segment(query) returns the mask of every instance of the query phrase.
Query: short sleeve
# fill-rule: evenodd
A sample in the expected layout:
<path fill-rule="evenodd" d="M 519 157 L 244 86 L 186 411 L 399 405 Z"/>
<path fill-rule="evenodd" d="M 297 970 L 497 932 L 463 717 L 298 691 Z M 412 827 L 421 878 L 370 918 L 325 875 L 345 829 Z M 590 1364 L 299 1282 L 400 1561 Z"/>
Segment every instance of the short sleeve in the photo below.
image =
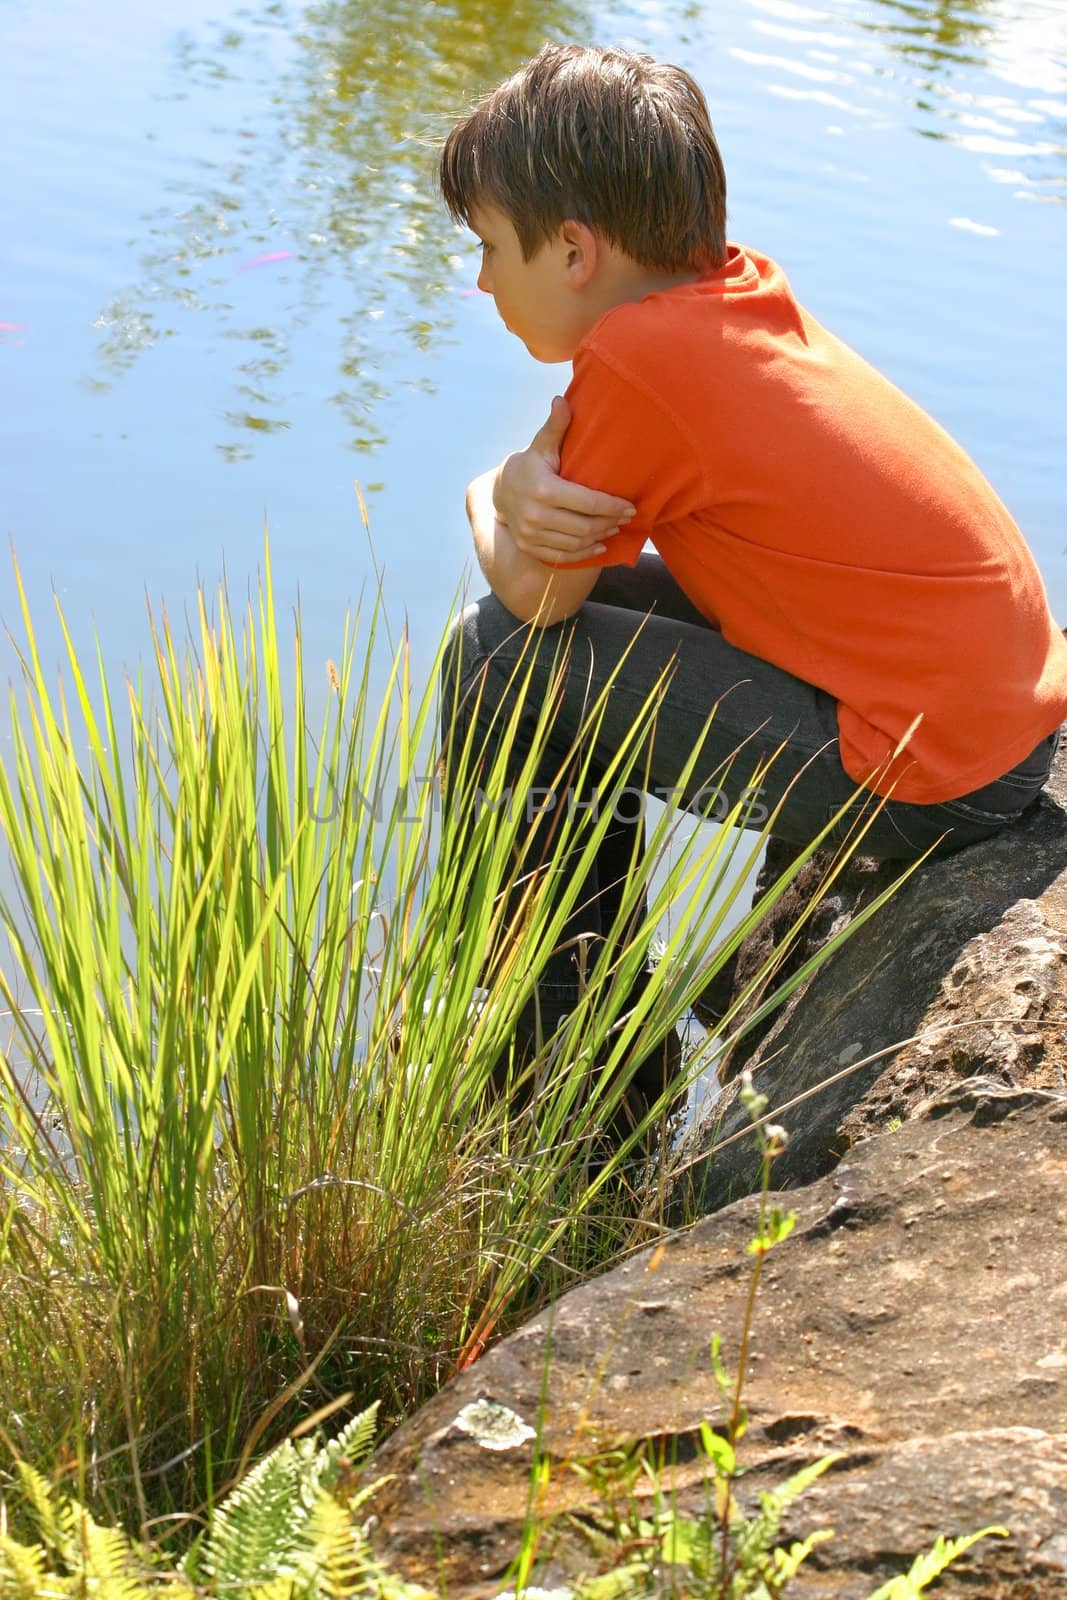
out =
<path fill-rule="evenodd" d="M 636 506 L 636 515 L 621 531 L 607 540 L 604 554 L 566 565 L 572 569 L 634 564 L 658 525 L 688 515 L 706 500 L 706 488 L 698 457 L 683 418 L 644 382 L 588 348 L 582 348 L 575 357 L 573 378 L 566 395 L 573 417 L 563 444 L 561 472 L 568 480 L 629 499 Z"/>

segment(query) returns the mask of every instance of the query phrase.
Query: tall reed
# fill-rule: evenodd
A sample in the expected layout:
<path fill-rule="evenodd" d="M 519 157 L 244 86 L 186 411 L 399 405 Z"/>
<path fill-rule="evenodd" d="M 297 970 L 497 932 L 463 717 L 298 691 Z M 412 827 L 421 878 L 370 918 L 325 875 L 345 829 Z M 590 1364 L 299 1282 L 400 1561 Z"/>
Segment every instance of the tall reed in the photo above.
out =
<path fill-rule="evenodd" d="M 0 819 L 17 893 L 0 911 L 13 956 L 0 978 L 9 1032 L 0 1054 L 0 1383 L 4 1394 L 3 1447 L 53 1474 L 93 1505 L 159 1534 L 211 1503 L 251 1457 L 312 1416 L 381 1399 L 394 1418 L 411 1408 L 543 1293 L 638 1238 L 642 1195 L 621 1207 L 617 1165 L 586 1161 L 596 1131 L 617 1109 L 630 1065 L 658 1041 L 807 858 L 723 941 L 722 922 L 763 841 L 729 825 L 678 847 L 670 876 L 640 916 L 640 897 L 678 819 L 665 810 L 632 874 L 612 937 L 591 964 L 583 997 L 548 1053 L 530 1067 L 539 1088 L 521 1114 L 485 1088 L 610 819 L 574 811 L 558 840 L 575 865 L 562 884 L 532 878 L 514 911 L 519 808 L 475 805 L 477 787 L 501 794 L 516 715 L 488 772 L 469 743 L 454 775 L 463 819 L 423 781 L 433 740 L 435 685 L 413 686 L 406 639 L 389 653 L 386 690 L 376 689 L 383 634 L 380 605 L 346 623 L 320 730 L 310 729 L 299 615 L 288 681 L 279 640 L 268 548 L 259 592 L 239 616 L 221 589 L 213 617 L 203 591 L 187 639 L 150 615 L 154 687 L 128 683 L 122 707 L 99 658 L 93 684 L 61 616 L 70 691 L 51 685 L 22 586 L 21 698 L 11 691 L 12 761 L 0 771 Z M 627 999 L 651 935 L 681 890 L 693 891 L 641 1001 Z M 653 694 L 609 776 L 622 785 L 633 771 L 657 704 Z M 531 780 L 551 723 L 548 697 L 519 782 Z"/>

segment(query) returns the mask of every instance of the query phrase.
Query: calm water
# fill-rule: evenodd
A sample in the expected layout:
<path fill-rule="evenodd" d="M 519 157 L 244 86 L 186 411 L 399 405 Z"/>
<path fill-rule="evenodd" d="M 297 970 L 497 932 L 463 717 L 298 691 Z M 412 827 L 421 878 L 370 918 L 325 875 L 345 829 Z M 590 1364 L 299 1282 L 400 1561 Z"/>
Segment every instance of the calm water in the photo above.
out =
<path fill-rule="evenodd" d="M 1067 340 L 1067 5 L 1049 0 L 979 0 L 975 3 L 759 0 L 619 6 L 457 0 L 240 5 L 191 0 L 174 9 L 139 0 L 0 0 L 0 251 L 0 533 L 14 545 L 50 647 L 49 586 L 54 585 L 82 640 L 95 620 L 116 671 L 146 652 L 145 589 L 180 615 L 201 577 L 243 594 L 259 565 L 266 514 L 282 605 L 301 595 L 310 663 L 336 654 L 344 609 L 372 572 L 352 482 L 366 486 L 390 611 L 408 616 L 423 650 L 440 632 L 469 553 L 462 494 L 469 478 L 530 436 L 568 369 L 536 366 L 475 291 L 471 243 L 444 219 L 432 193 L 430 141 L 468 94 L 498 79 L 550 36 L 636 44 L 686 64 L 706 87 L 731 181 L 731 233 L 779 257 L 808 306 L 930 409 L 976 456 L 1029 535 L 1059 614 L 1067 621 L 1067 497 L 1063 468 Z M 0 558 L 0 619 L 16 617 L 7 552 Z"/>
<path fill-rule="evenodd" d="M 449 224 L 434 196 L 432 142 L 472 93 L 497 81 L 550 37 L 634 44 L 686 64 L 706 88 L 730 177 L 732 235 L 778 256 L 807 306 L 932 411 L 975 455 L 1030 537 L 1059 616 L 1067 622 L 1067 497 L 1063 468 L 1067 340 L 1067 5 L 1057 0 L 834 0 L 819 6 L 784 0 L 657 0 L 613 7 L 540 0 L 233 5 L 191 0 L 174 9 L 143 0 L 0 0 L 0 388 L 0 533 L 15 545 L 48 659 L 61 654 L 49 593 L 54 586 L 82 646 L 98 627 L 114 678 L 147 654 L 144 596 L 165 597 L 173 618 L 190 609 L 198 577 L 242 597 L 259 569 L 267 517 L 281 611 L 301 600 L 309 679 L 325 699 L 325 661 L 339 652 L 344 610 L 374 573 L 353 486 L 365 486 L 390 614 L 411 619 L 418 677 L 448 617 L 470 553 L 462 500 L 467 480 L 530 438 L 569 369 L 537 367 L 476 290 L 472 242 Z M 0 551 L 0 622 L 17 619 L 11 566 Z M 0 664 L 10 676 L 16 657 L 2 639 Z"/>

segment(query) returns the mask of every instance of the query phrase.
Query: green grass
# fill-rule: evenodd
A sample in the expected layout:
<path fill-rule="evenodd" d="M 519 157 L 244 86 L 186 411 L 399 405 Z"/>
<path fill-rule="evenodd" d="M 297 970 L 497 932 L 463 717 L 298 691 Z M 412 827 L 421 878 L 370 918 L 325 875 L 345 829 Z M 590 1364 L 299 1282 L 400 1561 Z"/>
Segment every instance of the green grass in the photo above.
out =
<path fill-rule="evenodd" d="M 152 619 L 152 680 L 115 688 L 68 645 L 63 680 L 52 684 L 22 588 L 21 692 L 11 691 L 12 760 L 0 772 L 0 822 L 17 893 L 0 911 L 13 954 L 0 976 L 6 1034 L 0 1037 L 0 1246 L 2 1450 L 141 1534 L 186 1536 L 252 1460 L 316 1416 L 349 1414 L 379 1399 L 390 1422 L 409 1411 L 549 1293 L 653 1237 L 661 1223 L 664 1174 L 637 1161 L 641 1127 L 619 1154 L 630 1175 L 587 1161 L 598 1128 L 617 1106 L 629 1064 L 660 1039 L 802 864 L 723 939 L 732 896 L 763 841 L 728 825 L 676 847 L 671 873 L 641 920 L 638 901 L 678 819 L 665 811 L 574 1013 L 537 1064 L 537 1092 L 521 1115 L 486 1093 L 487 1079 L 568 913 L 609 814 L 567 818 L 560 841 L 576 866 L 550 899 L 542 878 L 509 895 L 521 809 L 481 810 L 473 830 L 406 781 L 426 770 L 435 722 L 435 687 L 412 685 L 406 641 L 384 650 L 381 607 L 346 623 L 321 727 L 310 728 L 299 617 L 287 666 L 277 625 L 268 551 L 260 590 L 243 612 L 199 594 L 196 626 L 183 640 Z M 641 1003 L 625 1011 L 631 981 L 667 908 L 692 889 Z M 453 772 L 458 795 L 504 787 L 504 755 L 485 773 L 468 747 Z M 656 707 L 653 695 L 612 775 L 624 785 Z M 550 724 L 544 707 L 524 772 L 531 777 Z M 608 1058 L 590 1090 L 592 1058 Z"/>
<path fill-rule="evenodd" d="M 796 1217 L 769 1205 L 770 1168 L 787 1143 L 784 1130 L 763 1124 L 766 1104 L 747 1076 L 741 1093 L 760 1140 L 762 1179 L 756 1232 L 747 1249 L 754 1258 L 736 1373 L 726 1372 L 717 1336 L 712 1341 L 712 1357 L 726 1421 L 720 1432 L 702 1421 L 699 1431 L 704 1504 L 683 1508 L 674 1489 L 672 1465 L 655 1445 L 636 1440 L 600 1454 L 561 1460 L 532 1443 L 530 1501 L 524 1526 L 498 1600 L 540 1600 L 549 1594 L 570 1600 L 619 1600 L 668 1596 L 683 1600 L 780 1600 L 816 1547 L 833 1538 L 832 1529 L 816 1528 L 803 1538 L 781 1543 L 783 1521 L 794 1502 L 840 1458 L 831 1455 L 805 1465 L 775 1490 L 762 1490 L 746 1512 L 737 1495 L 744 1470 L 737 1451 L 748 1425 L 743 1393 L 753 1309 L 765 1255 L 788 1238 Z M 383 1480 L 361 1470 L 376 1429 L 372 1406 L 327 1444 L 318 1438 L 287 1439 L 246 1474 L 235 1489 L 211 1509 L 204 1528 L 177 1563 L 158 1547 L 98 1523 L 81 1503 L 56 1489 L 28 1464 L 19 1463 L 17 1489 L 31 1538 L 13 1539 L 0 1515 L 0 1600 L 49 1600 L 93 1594 L 101 1600 L 147 1600 L 164 1592 L 180 1600 L 206 1594 L 255 1600 L 330 1600 L 359 1595 L 371 1600 L 435 1600 L 428 1591 L 407 1581 L 379 1559 L 369 1536 Z M 988 1536 L 1009 1536 L 999 1524 L 952 1540 L 941 1537 L 908 1570 L 879 1587 L 867 1600 L 915 1600 L 947 1567 Z M 571 1521 L 589 1546 L 584 1571 L 577 1551 L 565 1560 L 568 1586 L 545 1591 L 535 1581 L 554 1557 L 557 1530 Z M 579 1518 L 545 1512 L 544 1498 L 550 1479 L 562 1470 L 578 1474 L 587 1492 Z M 513 1412 L 482 1402 L 499 1420 L 533 1433 Z M 653 1271 L 661 1246 L 648 1259 Z"/>

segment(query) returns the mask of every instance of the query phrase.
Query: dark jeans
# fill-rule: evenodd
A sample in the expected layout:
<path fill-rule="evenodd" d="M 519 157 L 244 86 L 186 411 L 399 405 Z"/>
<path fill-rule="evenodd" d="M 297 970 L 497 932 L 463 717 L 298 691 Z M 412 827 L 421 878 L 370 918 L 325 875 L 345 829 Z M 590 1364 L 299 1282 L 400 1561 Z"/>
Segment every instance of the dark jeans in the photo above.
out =
<path fill-rule="evenodd" d="M 839 758 L 835 700 L 829 694 L 731 646 L 688 600 L 657 556 L 641 555 L 636 568 L 606 568 L 579 613 L 552 628 L 530 631 L 492 595 L 467 608 L 453 631 L 446 660 L 443 699 L 445 763 L 450 738 L 465 736 L 473 719 L 475 737 L 491 750 L 505 713 L 514 703 L 518 663 L 530 668 L 527 723 L 534 722 L 552 679 L 554 661 L 565 660 L 565 671 L 553 716 L 551 740 L 535 784 L 549 790 L 593 700 L 617 672 L 593 746 L 592 782 L 596 785 L 663 674 L 669 679 L 641 761 L 627 781 L 661 797 L 672 793 L 686 808 L 715 819 L 745 798 L 752 807 L 749 820 L 757 826 L 785 796 L 773 833 L 803 848 L 847 802 L 851 811 L 827 842 L 842 838 L 858 809 L 874 804 L 845 771 Z M 1059 737 L 1055 732 L 1002 778 L 956 800 L 926 806 L 888 799 L 862 839 L 862 853 L 882 859 L 914 859 L 933 845 L 941 855 L 986 838 L 1017 819 L 1036 798 L 1047 780 Z M 618 906 L 617 894 L 641 841 L 640 806 L 631 820 L 614 820 L 566 935 L 606 932 Z M 553 958 L 543 977 L 562 1003 L 576 981 L 572 954 Z M 528 842 L 531 865 L 543 856 L 552 818 L 545 816 Z M 689 782 L 680 787 L 682 771 L 698 744 L 702 754 Z M 773 755 L 774 761 L 762 776 L 754 770 Z M 531 631 L 538 635 L 531 667 Z"/>

